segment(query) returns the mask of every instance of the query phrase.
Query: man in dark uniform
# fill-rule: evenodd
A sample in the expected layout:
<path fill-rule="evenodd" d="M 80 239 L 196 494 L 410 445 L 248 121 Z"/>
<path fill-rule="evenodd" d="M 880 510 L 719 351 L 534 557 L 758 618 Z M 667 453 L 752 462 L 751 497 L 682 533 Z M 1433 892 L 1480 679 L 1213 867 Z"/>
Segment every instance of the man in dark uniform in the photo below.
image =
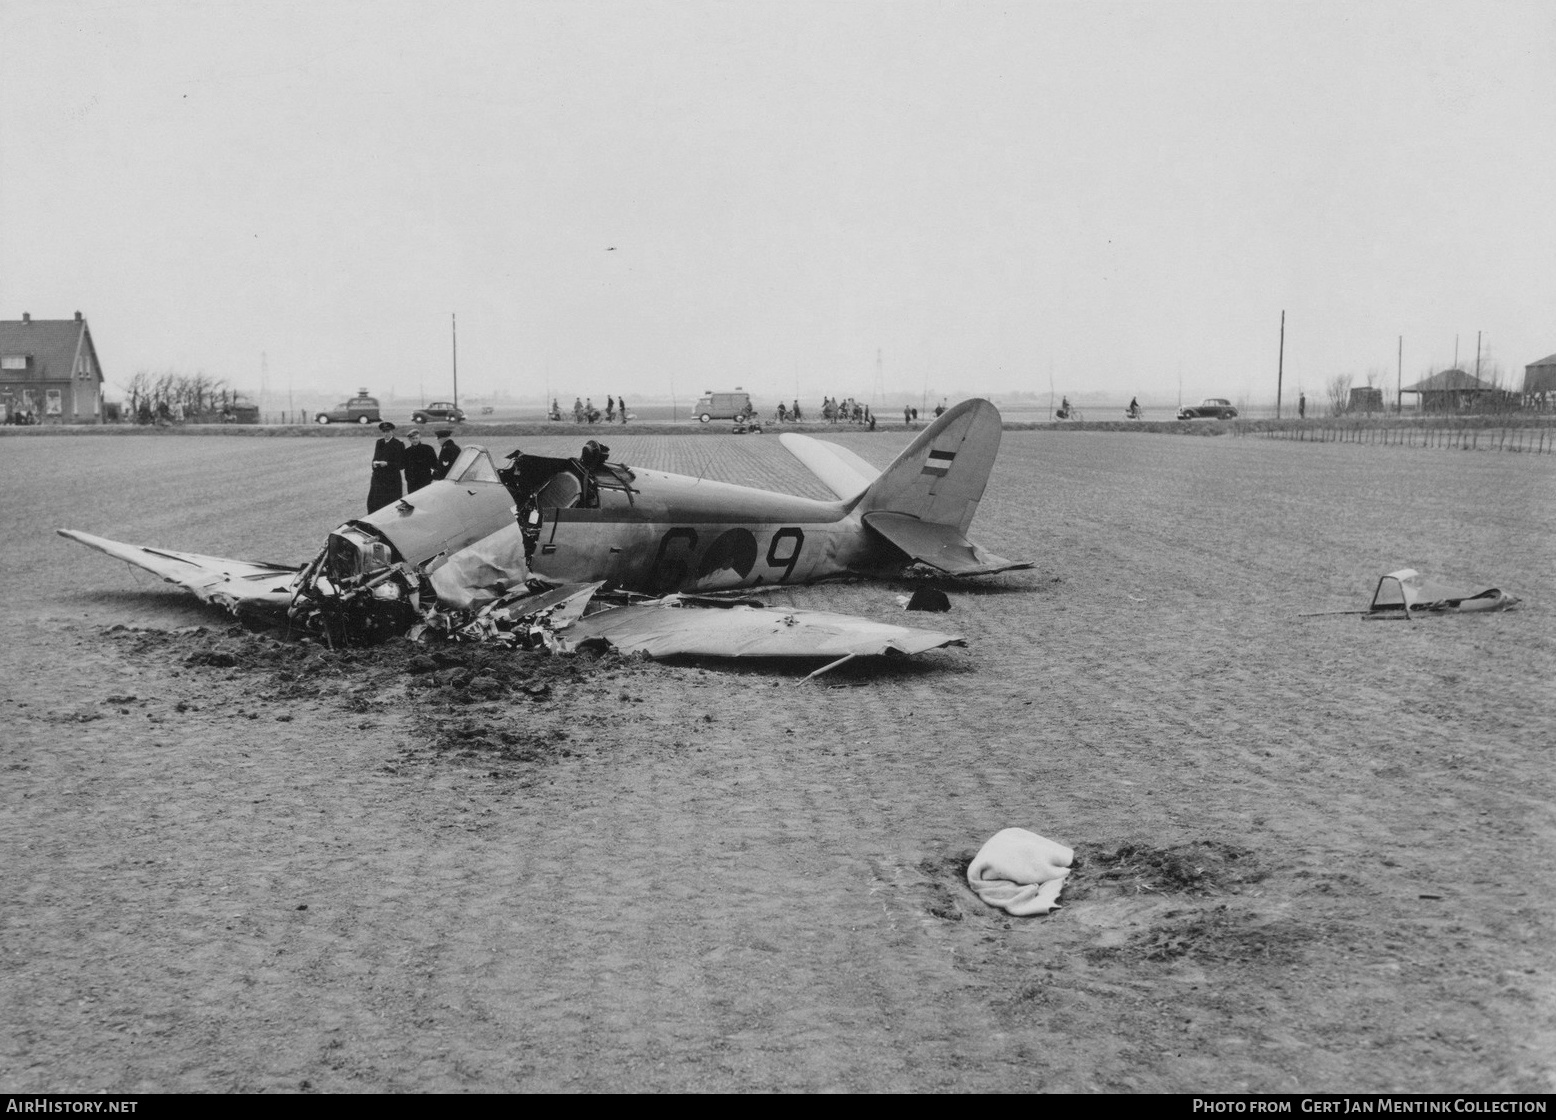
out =
<path fill-rule="evenodd" d="M 403 465 L 407 493 L 413 492 L 429 484 L 433 479 L 438 466 L 437 453 L 429 446 L 421 443 L 419 430 L 413 429 L 408 432 L 409 444 L 406 448 L 403 457 Z"/>
<path fill-rule="evenodd" d="M 381 435 L 375 445 L 371 478 L 367 505 L 369 514 L 392 503 L 404 496 L 401 474 L 403 463 L 404 445 L 391 434 L 396 427 L 392 422 L 384 421 L 379 424 Z"/>
<path fill-rule="evenodd" d="M 435 479 L 442 479 L 446 477 L 450 469 L 461 453 L 461 448 L 452 440 L 452 429 L 443 428 L 435 430 L 435 435 L 439 442 L 439 449 L 437 455 L 437 464 L 434 474 Z"/>

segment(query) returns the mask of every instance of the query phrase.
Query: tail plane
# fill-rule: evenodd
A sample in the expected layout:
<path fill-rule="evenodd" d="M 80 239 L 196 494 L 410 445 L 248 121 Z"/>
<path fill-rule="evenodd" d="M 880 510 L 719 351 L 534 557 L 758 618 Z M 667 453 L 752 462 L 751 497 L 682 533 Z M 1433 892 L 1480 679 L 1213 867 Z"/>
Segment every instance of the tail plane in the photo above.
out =
<path fill-rule="evenodd" d="M 878 474 L 856 455 L 830 444 L 796 435 L 783 435 L 782 442 L 826 485 L 858 511 L 866 528 L 916 561 L 954 575 L 978 575 L 1032 567 L 1030 562 L 1012 561 L 989 553 L 965 538 L 977 510 L 998 452 L 1003 428 L 998 410 L 987 400 L 975 399 L 958 403 L 933 422 L 886 469 Z"/>

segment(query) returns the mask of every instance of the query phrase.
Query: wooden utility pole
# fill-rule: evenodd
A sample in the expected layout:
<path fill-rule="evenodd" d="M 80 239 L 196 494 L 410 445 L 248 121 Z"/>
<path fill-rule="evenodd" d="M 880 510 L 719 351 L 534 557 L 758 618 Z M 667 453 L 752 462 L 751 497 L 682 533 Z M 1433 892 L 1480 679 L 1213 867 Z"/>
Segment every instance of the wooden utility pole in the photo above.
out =
<path fill-rule="evenodd" d="M 1277 390 L 1277 420 L 1281 419 L 1281 405 L 1283 374 L 1284 328 L 1285 311 L 1281 312 L 1280 343 L 1278 365 Z"/>
<path fill-rule="evenodd" d="M 457 356 L 457 319 L 455 313 L 451 313 L 452 366 L 453 380 L 453 407 L 458 408 Z"/>
<path fill-rule="evenodd" d="M 1402 335 L 1399 335 L 1398 348 L 1396 390 L 1396 413 L 1402 413 Z"/>

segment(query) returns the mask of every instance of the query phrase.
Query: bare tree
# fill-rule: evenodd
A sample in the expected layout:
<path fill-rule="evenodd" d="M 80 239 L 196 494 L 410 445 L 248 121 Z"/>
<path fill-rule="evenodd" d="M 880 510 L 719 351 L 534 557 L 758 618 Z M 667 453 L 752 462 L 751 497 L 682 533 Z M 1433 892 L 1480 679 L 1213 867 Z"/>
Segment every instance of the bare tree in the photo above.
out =
<path fill-rule="evenodd" d="M 1349 402 L 1349 396 L 1353 378 L 1351 374 L 1337 374 L 1329 379 L 1326 383 L 1326 388 L 1331 416 L 1340 416 L 1346 412 Z"/>
<path fill-rule="evenodd" d="M 141 370 L 135 373 L 128 383 L 129 408 L 132 419 L 140 422 L 144 413 L 145 418 L 149 420 L 152 404 L 152 394 L 153 378 L 149 371 Z"/>
<path fill-rule="evenodd" d="M 180 409 L 188 417 L 201 416 L 236 398 L 237 394 L 228 387 L 226 381 L 199 371 L 191 375 L 169 369 L 153 374 L 142 369 L 132 378 L 130 384 L 131 406 L 139 417 L 143 405 L 153 415 L 165 418 Z"/>

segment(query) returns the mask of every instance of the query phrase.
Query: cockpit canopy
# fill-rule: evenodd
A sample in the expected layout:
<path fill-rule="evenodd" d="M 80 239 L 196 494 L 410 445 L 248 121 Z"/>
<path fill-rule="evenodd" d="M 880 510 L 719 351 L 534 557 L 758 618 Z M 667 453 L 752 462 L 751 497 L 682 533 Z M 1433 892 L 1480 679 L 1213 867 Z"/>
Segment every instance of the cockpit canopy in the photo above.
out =
<path fill-rule="evenodd" d="M 463 449 L 446 474 L 445 479 L 454 482 L 500 482 L 499 474 L 485 448 L 476 445 Z"/>
<path fill-rule="evenodd" d="M 560 458 L 512 453 L 509 465 L 498 472 L 519 508 L 531 507 L 543 511 L 548 510 L 582 508 L 590 509 L 617 504 L 631 506 L 635 474 L 627 466 L 605 461 L 610 449 L 590 440 L 578 458 Z"/>

